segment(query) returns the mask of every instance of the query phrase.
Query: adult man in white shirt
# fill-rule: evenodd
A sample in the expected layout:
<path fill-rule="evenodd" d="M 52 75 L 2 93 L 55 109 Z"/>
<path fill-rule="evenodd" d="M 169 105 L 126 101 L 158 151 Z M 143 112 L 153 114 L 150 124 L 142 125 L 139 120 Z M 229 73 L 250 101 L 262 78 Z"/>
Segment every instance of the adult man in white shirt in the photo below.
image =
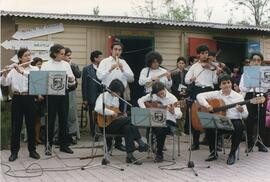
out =
<path fill-rule="evenodd" d="M 120 59 L 121 54 L 123 49 L 123 44 L 119 42 L 114 42 L 111 47 L 112 55 L 107 58 L 106 58 L 101 61 L 97 70 L 97 75 L 98 79 L 102 81 L 102 84 L 104 84 L 108 87 L 110 85 L 111 81 L 115 79 L 119 79 L 123 84 L 126 89 L 126 87 L 128 82 L 133 82 L 134 80 L 134 75 L 132 71 L 129 66 L 124 59 Z"/>
<path fill-rule="evenodd" d="M 242 95 L 232 90 L 232 83 L 231 78 L 230 76 L 225 74 L 226 75 L 221 75 L 219 79 L 219 83 L 221 90 L 217 91 L 213 91 L 201 93 L 197 95 L 197 100 L 200 105 L 208 109 L 209 112 L 213 111 L 213 106 L 211 106 L 208 102 L 208 100 L 215 99 L 220 99 L 224 101 L 225 105 L 233 104 L 244 101 L 244 99 Z M 243 129 L 244 127 L 242 121 L 243 118 L 247 118 L 248 114 L 247 108 L 246 105 L 241 106 L 236 104 L 236 106 L 227 110 L 226 111 L 226 117 L 227 117 L 231 120 L 234 127 L 234 129 L 232 135 L 232 142 L 231 149 L 227 162 L 228 165 L 231 165 L 235 163 L 235 153 L 241 141 L 241 138 L 243 134 Z M 217 159 L 218 155 L 217 156 L 217 151 L 215 151 L 215 131 L 210 129 L 205 133 L 207 133 L 206 137 L 207 137 L 209 144 L 210 155 L 209 156 L 206 160 L 207 161 L 212 161 Z"/>
<path fill-rule="evenodd" d="M 123 44 L 120 42 L 114 42 L 111 46 L 111 53 L 112 55 L 102 60 L 99 65 L 96 73 L 99 80 L 101 80 L 102 84 L 106 85 L 108 87 L 112 81 L 112 80 L 119 79 L 123 84 L 125 89 L 127 86 L 127 84 L 134 81 L 134 75 L 132 71 L 129 66 L 124 59 L 120 59 L 121 54 L 123 50 Z M 116 138 L 115 141 L 115 147 L 120 150 L 123 151 L 125 150 L 124 146 L 121 144 L 122 142 L 121 138 Z M 126 108 L 124 101 L 120 101 L 120 110 L 125 112 L 125 108 Z M 123 97 L 123 94 L 120 96 Z"/>
<path fill-rule="evenodd" d="M 254 138 L 255 133 L 254 132 L 256 127 L 258 127 L 257 125 L 258 117 L 258 109 L 257 105 L 248 105 L 247 107 L 249 112 L 253 114 L 248 116 L 246 123 L 247 127 L 248 143 L 249 152 L 251 151 L 255 143 L 255 136 Z M 245 97 L 245 99 L 251 99 L 259 94 L 259 96 L 262 92 L 265 96 L 269 88 L 246 88 L 244 85 L 244 74 L 243 74 L 240 81 L 239 88 L 241 92 Z M 264 59 L 262 54 L 260 53 L 255 53 L 251 54 L 249 66 L 261 66 L 263 59 Z M 260 108 L 259 125 L 259 133 L 261 134 L 264 126 L 266 114 L 266 101 Z M 258 150 L 260 152 L 268 152 L 268 149 L 263 145 L 259 142 L 257 142 Z"/>
<path fill-rule="evenodd" d="M 157 102 L 161 103 L 165 107 L 167 111 L 166 114 L 166 123 L 167 127 L 157 127 L 153 128 L 153 132 L 156 136 L 157 142 L 157 151 L 155 161 L 158 162 L 162 162 L 163 160 L 163 149 L 166 137 L 166 135 L 173 131 L 172 130 L 172 129 L 177 127 L 176 120 L 182 117 L 182 113 L 180 109 L 180 107 L 175 107 L 173 104 L 177 102 L 177 98 L 166 89 L 164 84 L 161 82 L 159 82 L 158 81 L 153 83 L 151 93 L 148 94 L 138 99 L 138 103 L 139 107 L 144 108 L 146 108 L 146 102 Z"/>

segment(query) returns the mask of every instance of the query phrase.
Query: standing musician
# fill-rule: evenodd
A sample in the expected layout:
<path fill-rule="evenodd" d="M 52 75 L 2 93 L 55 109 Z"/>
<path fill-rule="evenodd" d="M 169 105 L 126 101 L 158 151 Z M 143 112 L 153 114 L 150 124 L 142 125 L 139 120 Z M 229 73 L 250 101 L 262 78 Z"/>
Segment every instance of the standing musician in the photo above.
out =
<path fill-rule="evenodd" d="M 93 78 L 97 80 L 99 80 L 98 79 L 96 75 L 96 71 L 103 57 L 103 53 L 97 50 L 92 52 L 91 51 L 90 58 L 92 64 L 88 65 L 83 68 L 82 81 L 82 91 L 83 103 L 84 107 L 88 107 L 90 121 L 89 122 L 91 134 L 91 135 L 94 139 L 95 133 L 95 123 L 92 116 L 92 112 L 94 111 L 95 103 L 97 98 L 101 92 L 101 87 L 94 81 L 91 79 Z"/>
<path fill-rule="evenodd" d="M 139 85 L 144 86 L 145 90 L 145 93 L 150 93 L 152 89 L 152 83 L 156 81 L 158 81 L 163 82 L 167 89 L 170 89 L 172 85 L 171 74 L 170 72 L 163 68 L 161 66 L 163 59 L 160 53 L 154 51 L 150 51 L 152 52 L 147 53 L 145 57 L 146 67 L 142 69 L 140 74 L 139 81 Z"/>
<path fill-rule="evenodd" d="M 248 117 L 246 121 L 247 128 L 248 142 L 249 152 L 251 151 L 254 145 L 255 139 L 255 132 L 257 124 L 258 118 L 258 109 L 257 105 L 248 105 L 247 107 L 249 112 L 252 113 Z M 243 73 L 240 82 L 239 87 L 242 93 L 245 94 L 245 99 L 250 99 L 261 93 L 266 94 L 268 90 L 268 88 L 246 88 L 244 85 L 244 75 Z M 249 65 L 252 66 L 261 66 L 262 62 L 264 59 L 262 54 L 260 53 L 252 53 L 250 57 L 250 60 Z M 260 117 L 259 124 L 259 133 L 261 134 L 265 119 L 266 109 L 266 102 L 260 106 L 260 112 L 259 119 Z M 261 152 L 268 152 L 268 149 L 263 145 L 259 142 L 256 144 L 258 147 L 258 151 Z"/>
<path fill-rule="evenodd" d="M 99 95 L 96 101 L 95 111 L 101 116 L 103 112 L 103 103 L 105 106 L 105 110 L 104 110 L 106 118 L 106 132 L 112 134 L 123 134 L 125 139 L 127 157 L 126 158 L 126 163 L 132 163 L 136 165 L 140 165 L 143 163 L 137 160 L 133 155 L 133 151 L 135 150 L 134 141 L 136 141 L 139 145 L 139 152 L 143 152 L 148 150 L 148 145 L 143 142 L 140 134 L 136 126 L 131 124 L 131 118 L 126 116 L 126 114 L 123 115 L 120 111 L 119 106 L 119 99 L 117 96 L 121 96 L 125 89 L 123 83 L 118 79 L 116 79 L 111 81 L 109 88 L 111 92 L 106 91 L 106 92 Z M 98 121 L 103 125 L 103 119 L 102 121 Z M 103 99 L 103 95 L 104 94 L 104 101 Z"/>
<path fill-rule="evenodd" d="M 197 51 L 199 61 L 192 65 L 188 71 L 185 78 L 185 83 L 190 85 L 189 87 L 190 93 L 189 93 L 192 100 L 196 100 L 197 93 L 198 94 L 203 92 L 212 91 L 214 88 L 214 84 L 217 83 L 217 78 L 219 73 L 218 71 L 209 69 L 213 66 L 208 63 L 208 56 L 209 48 L 205 45 L 202 45 L 198 46 L 196 51 Z M 193 131 L 193 143 L 191 147 L 191 150 L 199 150 L 199 145 L 200 131 L 194 130 Z"/>
<path fill-rule="evenodd" d="M 153 132 L 156 136 L 157 144 L 157 151 L 155 159 L 156 162 L 162 162 L 163 160 L 163 148 L 165 143 L 166 135 L 172 132 L 177 127 L 176 123 L 176 119 L 178 119 L 182 117 L 182 113 L 179 107 L 175 107 L 173 104 L 177 102 L 177 98 L 167 90 L 165 86 L 162 82 L 157 81 L 153 83 L 151 93 L 148 94 L 138 99 L 138 103 L 139 107 L 143 108 L 147 107 L 146 103 L 149 102 L 156 102 L 160 103 L 164 106 L 165 106 L 167 111 L 166 114 L 166 123 L 167 127 L 157 127 L 153 128 Z"/>
<path fill-rule="evenodd" d="M 120 59 L 121 54 L 123 50 L 123 44 L 120 42 L 114 42 L 111 46 L 111 53 L 112 55 L 107 58 L 106 58 L 101 61 L 97 70 L 97 76 L 99 80 L 101 80 L 102 84 L 106 85 L 107 87 L 110 85 L 111 81 L 115 79 L 119 79 L 123 84 L 125 89 L 127 86 L 127 84 L 134 81 L 134 75 L 131 69 L 124 59 Z M 122 142 L 121 138 L 117 137 L 115 140 L 115 148 L 119 149 L 121 151 L 125 151 L 125 148 Z M 125 109 L 126 108 L 125 103 L 120 100 L 120 109 L 123 113 Z"/>
<path fill-rule="evenodd" d="M 225 104 L 226 105 L 232 104 L 244 101 L 244 99 L 242 95 L 232 90 L 232 83 L 231 78 L 228 74 L 224 74 L 219 77 L 219 81 L 218 82 L 221 89 L 221 90 L 217 91 L 213 91 L 201 93 L 197 95 L 197 100 L 200 105 L 205 107 L 209 112 L 213 111 L 213 106 L 210 105 L 207 100 L 216 99 L 221 99 Z M 246 105 L 240 106 L 241 105 L 236 105 L 236 106 L 226 111 L 226 117 L 227 117 L 231 120 L 234 127 L 234 129 L 232 135 L 232 142 L 231 149 L 227 162 L 228 165 L 231 165 L 235 163 L 235 153 L 241 141 L 241 140 L 243 133 L 244 126 L 242 122 L 242 118 L 247 118 L 248 114 L 247 108 Z M 212 161 L 217 159 L 218 155 L 217 156 L 217 151 L 215 151 L 215 131 L 210 129 L 208 129 L 206 133 L 207 133 L 206 137 L 207 137 L 209 143 L 209 147 L 210 155 L 205 161 Z"/>
<path fill-rule="evenodd" d="M 28 90 L 28 81 L 29 72 L 35 70 L 33 71 L 38 71 L 38 68 L 30 65 L 31 59 L 31 55 L 30 51 L 26 48 L 22 48 L 18 50 L 17 56 L 19 60 L 19 64 L 24 64 L 26 65 L 22 66 L 18 65 L 14 65 L 15 70 L 14 68 L 9 71 L 5 71 L 2 76 L 1 80 L 1 84 L 5 86 L 11 85 L 11 88 L 13 92 L 11 111 L 11 154 L 8 161 L 16 161 L 20 147 L 20 137 L 22 126 L 23 121 L 24 117 L 27 131 L 27 136 L 29 156 L 35 159 L 39 159 L 40 155 L 36 152 L 35 139 L 35 103 L 34 96 L 29 95 Z M 30 64 L 25 64 L 27 62 Z"/>
<path fill-rule="evenodd" d="M 183 57 L 179 57 L 177 60 L 177 65 L 178 71 L 176 74 L 172 74 L 172 85 L 171 89 L 172 93 L 178 100 L 182 100 L 183 102 L 181 103 L 183 103 L 180 108 L 181 108 L 181 113 L 182 111 L 183 115 L 179 121 L 178 125 L 181 130 L 183 131 L 186 117 L 187 107 L 185 103 L 185 98 L 189 97 L 188 96 L 187 91 L 187 86 L 185 83 L 185 78 L 187 71 L 185 70 L 186 64 L 186 59 Z"/>
<path fill-rule="evenodd" d="M 59 137 L 60 151 L 71 154 L 74 152 L 69 148 L 67 139 L 68 137 L 68 129 L 67 125 L 69 106 L 69 96 L 67 91 L 65 95 L 49 95 L 48 98 L 48 129 L 49 147 L 47 151 L 45 151 L 45 155 L 52 155 L 51 147 L 52 147 L 54 132 L 56 115 L 58 115 L 59 127 Z M 65 49 L 62 45 L 58 44 L 54 44 L 50 49 L 50 54 L 51 60 L 48 61 L 42 64 L 41 70 L 44 71 L 65 71 L 67 75 L 67 81 L 68 81 L 70 85 L 75 84 L 75 78 L 73 74 L 71 69 L 70 64 L 65 61 L 64 62 L 65 53 Z M 46 144 L 47 140 L 45 143 L 45 147 L 47 145 Z"/>

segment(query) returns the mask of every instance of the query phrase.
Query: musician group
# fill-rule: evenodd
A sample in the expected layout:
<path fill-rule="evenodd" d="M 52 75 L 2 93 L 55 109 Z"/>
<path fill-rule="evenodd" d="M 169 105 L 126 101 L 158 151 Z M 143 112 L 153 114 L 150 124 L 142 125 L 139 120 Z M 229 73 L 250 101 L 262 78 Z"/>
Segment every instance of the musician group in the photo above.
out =
<path fill-rule="evenodd" d="M 138 106 L 142 108 L 156 107 L 166 109 L 166 127 L 152 127 L 153 134 L 156 140 L 155 162 L 162 162 L 164 158 L 163 153 L 165 145 L 166 136 L 178 130 L 193 135 L 193 143 L 188 150 L 200 150 L 200 134 L 205 131 L 205 139 L 208 143 L 210 155 L 205 161 L 218 160 L 218 148 L 215 139 L 216 132 L 212 129 L 200 129 L 188 116 L 191 109 L 191 104 L 197 104 L 209 112 L 213 112 L 215 108 L 209 101 L 214 100 L 221 100 L 224 105 L 236 104 L 224 110 L 224 115 L 231 120 L 234 129 L 230 132 L 231 136 L 231 149 L 227 162 L 228 166 L 234 164 L 236 159 L 235 155 L 243 136 L 243 130 L 247 127 L 248 143 L 248 152 L 256 145 L 261 153 L 269 150 L 261 143 L 254 143 L 255 130 L 257 126 L 257 104 L 263 105 L 260 110 L 259 124 L 264 123 L 267 102 L 263 99 L 260 103 L 243 105 L 239 104 L 247 99 L 251 99 L 258 93 L 262 93 L 266 96 L 268 89 L 263 90 L 244 88 L 244 78 L 236 71 L 231 73 L 226 65 L 215 60 L 216 54 L 210 51 L 206 45 L 199 45 L 197 49 L 197 57 L 192 57 L 193 64 L 188 67 L 185 57 L 179 57 L 176 62 L 177 68 L 171 71 L 162 66 L 163 57 L 160 53 L 151 50 L 145 57 L 146 67 L 141 70 L 139 78 L 139 85 L 143 86 L 145 95 L 137 100 Z M 48 107 L 48 140 L 45 140 L 45 146 L 49 146 L 45 151 L 45 155 L 52 155 L 52 149 L 56 118 L 59 124 L 58 131 L 58 142 L 61 152 L 72 154 L 72 149 L 68 146 L 73 142 L 69 141 L 71 126 L 70 118 L 74 110 L 70 109 L 72 105 L 76 105 L 76 101 L 72 100 L 70 92 L 74 90 L 74 86 L 81 74 L 77 75 L 75 67 L 71 63 L 68 49 L 57 43 L 50 48 L 50 60 L 42 64 L 40 68 L 32 65 L 30 49 L 22 48 L 17 52 L 19 63 L 3 71 L 1 77 L 1 85 L 10 86 L 13 93 L 11 112 L 11 154 L 8 161 L 16 161 L 20 147 L 20 135 L 24 119 L 26 125 L 29 156 L 37 160 L 41 156 L 35 151 L 39 133 L 35 127 L 37 125 L 36 118 L 39 112 L 38 106 L 42 102 Z M 138 165 L 143 164 L 133 155 L 133 151 L 148 152 L 151 146 L 144 142 L 138 129 L 131 121 L 131 117 L 127 113 L 127 104 L 118 98 L 124 96 L 129 84 L 134 81 L 134 74 L 125 60 L 120 57 L 124 47 L 121 42 L 114 42 L 111 47 L 111 56 L 104 59 L 101 51 L 93 51 L 90 56 L 91 63 L 82 69 L 82 90 L 83 106 L 89 110 L 90 124 L 90 129 L 93 140 L 95 139 L 96 126 L 100 128 L 105 124 L 107 133 L 123 135 L 125 145 L 122 145 L 122 137 L 115 138 L 115 148 L 126 152 L 126 162 Z M 34 96 L 29 94 L 28 89 L 30 71 L 66 71 L 67 77 L 67 87 L 65 95 Z M 249 65 L 261 65 L 263 61 L 262 53 L 253 53 L 250 58 Z M 100 124 L 97 118 L 104 116 L 106 122 Z M 190 123 L 192 127 L 192 133 L 188 133 L 187 127 Z M 219 130 L 217 138 L 225 131 Z M 106 145 L 111 145 L 109 138 Z M 148 137 L 148 141 L 154 139 Z M 99 82 L 104 86 L 99 86 Z"/>

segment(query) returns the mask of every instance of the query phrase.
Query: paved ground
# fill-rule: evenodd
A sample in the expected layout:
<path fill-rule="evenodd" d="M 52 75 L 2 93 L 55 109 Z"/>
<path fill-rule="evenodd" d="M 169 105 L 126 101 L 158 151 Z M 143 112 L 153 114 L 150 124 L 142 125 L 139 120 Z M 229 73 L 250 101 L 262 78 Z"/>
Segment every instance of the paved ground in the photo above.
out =
<path fill-rule="evenodd" d="M 199 175 L 196 177 L 190 168 L 182 170 L 164 170 L 160 169 L 161 165 L 173 164 L 166 168 L 177 168 L 186 166 L 188 158 L 188 137 L 181 137 L 181 156 L 177 157 L 174 164 L 172 162 L 164 162 L 160 164 L 154 163 L 152 159 L 146 159 L 147 153 L 134 152 L 137 158 L 143 158 L 144 164 L 140 166 L 125 164 L 125 153 L 115 150 L 110 158 L 111 164 L 125 170 L 123 171 L 107 166 L 100 166 L 102 157 L 98 157 L 93 159 L 80 160 L 91 155 L 91 142 L 87 139 L 83 139 L 76 145 L 72 146 L 75 153 L 72 155 L 59 152 L 58 148 L 54 149 L 53 156 L 49 158 L 44 155 L 44 147 L 39 145 L 36 150 L 42 155 L 40 160 L 29 159 L 26 145 L 23 143 L 19 153 L 19 157 L 16 161 L 11 163 L 7 160 L 10 154 L 8 150 L 1 151 L 1 182 L 11 181 L 30 182 L 42 181 L 47 182 L 54 182 L 71 181 L 80 182 L 89 181 L 93 182 L 100 181 L 108 181 L 112 182 L 127 181 L 191 181 L 221 181 L 228 182 L 233 181 L 266 182 L 270 182 L 270 153 L 261 153 L 256 150 L 247 156 L 244 152 L 244 143 L 241 144 L 240 155 L 240 160 L 234 165 L 230 166 L 226 165 L 227 154 L 219 153 L 219 160 L 208 163 L 203 161 L 208 155 L 208 151 L 206 146 L 201 146 L 201 150 L 192 152 L 192 160 L 195 164 L 195 169 Z M 166 144 L 168 149 L 165 153 L 165 159 L 171 161 L 172 157 L 172 138 L 168 137 Z M 102 149 L 94 149 L 95 155 L 102 154 Z M 80 168 L 86 165 L 91 168 L 83 170 Z M 200 168 L 209 165 L 211 168 Z M 230 152 L 228 147 L 226 153 Z M 92 166 L 99 165 L 95 167 Z"/>

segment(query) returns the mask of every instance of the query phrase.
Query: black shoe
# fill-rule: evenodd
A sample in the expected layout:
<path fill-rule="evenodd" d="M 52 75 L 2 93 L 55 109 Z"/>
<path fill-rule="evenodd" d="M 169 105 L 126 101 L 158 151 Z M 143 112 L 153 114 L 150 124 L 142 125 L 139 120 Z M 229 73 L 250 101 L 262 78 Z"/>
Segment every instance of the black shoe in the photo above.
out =
<path fill-rule="evenodd" d="M 235 155 L 232 155 L 230 154 L 227 160 L 227 165 L 233 165 L 235 162 Z"/>
<path fill-rule="evenodd" d="M 128 156 L 130 157 L 126 157 L 126 163 L 130 163 L 136 165 L 142 165 L 142 162 L 137 160 L 134 156 Z"/>
<path fill-rule="evenodd" d="M 115 148 L 121 151 L 125 152 L 126 151 L 126 147 L 122 144 L 115 144 Z"/>
<path fill-rule="evenodd" d="M 68 147 L 60 147 L 60 151 L 63 152 L 71 154 L 75 153 Z"/>
<path fill-rule="evenodd" d="M 29 157 L 36 159 L 40 159 L 40 155 L 35 151 L 32 151 L 29 153 Z"/>
<path fill-rule="evenodd" d="M 268 150 L 265 146 L 261 145 L 258 147 L 258 151 L 261 152 L 268 152 Z"/>
<path fill-rule="evenodd" d="M 148 145 L 144 143 L 144 144 L 139 146 L 139 152 L 147 152 L 149 150 L 149 146 Z"/>
<path fill-rule="evenodd" d="M 50 156 L 52 155 L 52 146 L 48 146 L 47 150 L 45 146 L 45 155 Z"/>
<path fill-rule="evenodd" d="M 17 158 L 17 153 L 13 153 L 15 154 L 11 154 L 9 158 L 9 161 L 12 162 L 16 160 Z"/>
<path fill-rule="evenodd" d="M 193 151 L 201 149 L 200 148 L 198 144 L 193 144 L 191 147 L 192 152 Z"/>
<path fill-rule="evenodd" d="M 163 155 L 161 155 L 157 154 L 155 158 L 155 162 L 158 163 L 159 163 L 163 162 L 164 158 L 163 160 Z"/>
<path fill-rule="evenodd" d="M 206 160 L 205 158 L 206 163 L 207 162 L 210 162 L 218 159 L 218 155 L 216 152 L 216 155 L 213 151 Z"/>

